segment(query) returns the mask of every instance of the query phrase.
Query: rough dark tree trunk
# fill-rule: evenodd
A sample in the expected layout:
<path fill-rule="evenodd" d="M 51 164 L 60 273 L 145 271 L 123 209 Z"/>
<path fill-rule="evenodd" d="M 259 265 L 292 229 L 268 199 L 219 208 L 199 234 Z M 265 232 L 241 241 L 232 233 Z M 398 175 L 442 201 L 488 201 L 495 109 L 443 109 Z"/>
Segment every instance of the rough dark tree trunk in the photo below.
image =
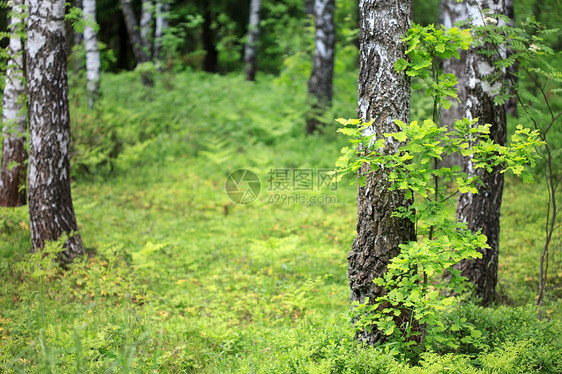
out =
<path fill-rule="evenodd" d="M 315 52 L 313 58 L 313 64 L 308 86 L 308 93 L 313 102 L 312 103 L 311 111 L 308 115 L 306 128 L 308 134 L 311 134 L 322 125 L 320 118 L 323 111 L 330 107 L 332 103 L 332 87 L 334 64 L 335 32 L 334 23 L 335 0 L 315 0 L 314 7 L 314 16 L 316 25 L 315 42 Z"/>
<path fill-rule="evenodd" d="M 457 218 L 467 223 L 470 230 L 474 232 L 481 230 L 483 234 L 487 236 L 488 249 L 479 249 L 482 254 L 482 259 L 466 260 L 462 261 L 459 265 L 463 275 L 467 277 L 475 287 L 475 293 L 482 298 L 483 305 L 487 305 L 494 301 L 496 294 L 495 290 L 497 282 L 500 223 L 500 210 L 502 198 L 504 178 L 497 168 L 490 173 L 486 172 L 481 169 L 474 171 L 472 157 L 463 157 L 462 170 L 470 175 L 478 175 L 484 184 L 478 187 L 478 194 L 466 193 L 459 196 L 457 208 Z M 489 57 L 478 53 L 481 48 L 490 48 L 490 45 L 478 48 L 473 47 L 467 52 L 465 76 L 466 88 L 465 117 L 472 119 L 479 118 L 478 124 L 491 124 L 490 139 L 503 146 L 506 141 L 506 114 L 504 105 L 494 105 L 494 98 L 502 88 L 503 78 L 492 83 L 487 79 L 496 71 L 494 67 L 494 57 Z M 505 14 L 504 0 L 466 0 L 469 18 L 471 23 L 477 25 L 483 25 L 486 21 L 481 12 L 482 9 L 488 9 L 497 14 Z"/>
<path fill-rule="evenodd" d="M 248 40 L 245 49 L 244 57 L 245 63 L 245 73 L 247 81 L 254 81 L 257 70 L 257 58 L 258 46 L 259 30 L 260 16 L 261 0 L 251 0 L 248 33 Z"/>
<path fill-rule="evenodd" d="M 84 254 L 84 249 L 77 225 L 71 196 L 70 179 L 70 123 L 68 99 L 67 66 L 67 57 L 65 47 L 65 29 L 64 25 L 65 7 L 65 0 L 27 0 L 29 15 L 27 26 L 27 78 L 29 97 L 30 147 L 29 164 L 29 202 L 30 224 L 33 251 L 43 250 L 46 241 L 54 241 L 66 234 L 70 235 L 59 258 L 60 263 L 67 263 Z"/>
<path fill-rule="evenodd" d="M 137 25 L 137 21 L 131 4 L 131 0 L 120 0 L 120 5 L 133 51 L 137 64 L 144 63 L 150 61 L 150 57 L 145 48 Z M 142 74 L 141 78 L 144 86 L 152 86 L 154 81 L 146 74 Z"/>
<path fill-rule="evenodd" d="M 393 1 L 361 0 L 359 4 L 360 36 L 360 60 L 358 106 L 358 116 L 365 121 L 374 120 L 370 131 L 382 137 L 384 132 L 394 132 L 399 130 L 393 121 L 397 119 L 409 123 L 410 107 L 410 82 L 403 73 L 397 73 L 394 69 L 394 63 L 400 58 L 405 58 L 405 47 L 400 40 L 410 26 L 410 1 Z M 385 289 L 372 283 L 375 278 L 383 276 L 391 259 L 401 252 L 398 245 L 415 239 L 415 226 L 410 220 L 392 217 L 392 213 L 398 208 L 411 205 L 412 201 L 406 199 L 403 191 L 391 191 L 388 179 L 388 170 L 370 171 L 367 167 L 363 167 L 358 174 L 366 176 L 366 184 L 358 188 L 357 206 L 358 204 L 357 236 L 348 257 L 348 274 L 351 291 L 351 301 L 358 301 L 363 304 L 368 296 L 370 304 L 379 296 L 384 295 Z M 386 337 L 379 331 L 364 331 L 359 337 L 370 345 L 382 341 Z M 395 153 L 401 145 L 397 142 L 392 142 L 385 148 L 385 152 Z"/>
<path fill-rule="evenodd" d="M 214 18 L 213 13 L 210 8 L 211 6 L 208 2 L 204 15 L 204 20 L 203 24 L 202 37 L 203 47 L 206 52 L 203 65 L 203 68 L 206 72 L 215 73 L 218 71 L 218 53 L 215 42 L 215 33 L 212 26 Z"/>
<path fill-rule="evenodd" d="M 13 0 L 12 15 L 9 28 L 11 33 L 8 49 L 9 58 L 7 63 L 6 78 L 6 83 L 3 94 L 2 105 L 2 134 L 3 138 L 2 145 L 2 154 L 0 176 L 0 206 L 11 207 L 26 205 L 26 193 L 25 188 L 27 169 L 25 162 L 27 158 L 26 144 L 27 115 L 25 111 L 25 89 L 24 78 L 23 47 L 21 38 L 19 34 L 23 29 L 22 10 L 23 0 Z"/>

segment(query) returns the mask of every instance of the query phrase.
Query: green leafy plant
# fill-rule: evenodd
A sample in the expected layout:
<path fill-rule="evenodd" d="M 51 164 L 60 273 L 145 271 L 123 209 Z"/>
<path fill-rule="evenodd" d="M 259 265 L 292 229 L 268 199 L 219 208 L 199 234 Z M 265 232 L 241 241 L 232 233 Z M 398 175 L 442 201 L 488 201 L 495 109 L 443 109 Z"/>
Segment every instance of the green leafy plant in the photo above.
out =
<path fill-rule="evenodd" d="M 452 198 L 458 193 L 469 192 L 478 193 L 476 186 L 481 182 L 478 178 L 467 174 L 457 166 L 451 168 L 438 166 L 440 159 L 451 154 L 473 155 L 473 170 L 484 169 L 488 172 L 498 169 L 503 173 L 509 171 L 528 180 L 533 179 L 524 166 L 533 165 L 536 155 L 533 147 L 541 144 L 538 132 L 519 126 L 512 137 L 510 146 L 497 145 L 488 137 L 490 125 L 477 125 L 478 119 L 458 119 L 452 132 L 438 125 L 439 107 L 450 108 L 450 100 L 457 98 L 455 76 L 442 74 L 439 69 L 440 59 L 458 56 L 458 49 L 468 49 L 471 41 L 470 31 L 453 28 L 446 31 L 435 29 L 433 25 L 425 27 L 414 25 L 402 40 L 408 44 L 406 53 L 409 59 L 399 59 L 395 64 L 395 69 L 419 80 L 433 100 L 433 119 L 407 123 L 394 121 L 401 131 L 383 134 L 379 139 L 376 133 L 367 131 L 373 122 L 365 123 L 359 120 L 338 120 L 344 127 L 337 130 L 350 138 L 351 147 L 345 147 L 336 164 L 339 179 L 344 174 L 357 171 L 366 163 L 372 171 L 385 171 L 392 190 L 404 190 L 408 199 L 414 198 L 413 206 L 399 208 L 392 215 L 402 218 L 407 218 L 416 223 L 417 240 L 400 245 L 401 253 L 391 261 L 384 276 L 373 281 L 387 289 L 386 294 L 363 304 L 355 304 L 355 327 L 358 331 L 373 328 L 388 336 L 391 344 L 405 349 L 417 344 L 423 347 L 445 347 L 456 349 L 461 343 L 477 345 L 482 334 L 464 319 L 454 320 L 446 326 L 441 315 L 454 307 L 457 302 L 456 296 L 465 294 L 470 285 L 453 266 L 464 259 L 480 258 L 479 248 L 487 248 L 486 237 L 479 232 L 472 233 L 464 222 L 457 222 L 452 211 Z M 388 153 L 387 145 L 401 143 L 397 153 Z"/>
<path fill-rule="evenodd" d="M 66 5 L 69 9 L 68 13 L 65 16 L 65 20 L 70 22 L 73 29 L 82 34 L 87 26 L 91 27 L 95 31 L 99 31 L 99 25 L 92 19 L 85 17 L 81 8 L 74 6 L 70 3 L 66 3 Z"/>
<path fill-rule="evenodd" d="M 503 92 L 495 98 L 496 104 L 501 105 L 514 98 L 521 120 L 536 130 L 538 136 L 542 142 L 538 147 L 542 160 L 538 170 L 543 172 L 548 194 L 547 211 L 544 228 L 544 242 L 539 261 L 539 281 L 537 301 L 539 308 L 538 317 L 542 317 L 542 307 L 548 274 L 549 254 L 554 237 L 558 212 L 557 202 L 558 188 L 560 184 L 560 159 L 562 154 L 560 141 L 561 137 L 559 123 L 562 116 L 562 107 L 553 98 L 562 91 L 562 71 L 554 58 L 558 54 L 545 42 L 549 36 L 558 33 L 559 29 L 547 29 L 533 18 L 528 18 L 518 27 L 510 27 L 510 20 L 505 16 L 492 14 L 486 10 L 481 10 L 483 19 L 490 21 L 485 24 L 474 28 L 475 42 L 484 47 L 481 53 L 497 57 L 495 64 L 499 71 L 509 69 L 509 84 Z M 489 79 L 496 80 L 500 78 L 493 75 Z"/>

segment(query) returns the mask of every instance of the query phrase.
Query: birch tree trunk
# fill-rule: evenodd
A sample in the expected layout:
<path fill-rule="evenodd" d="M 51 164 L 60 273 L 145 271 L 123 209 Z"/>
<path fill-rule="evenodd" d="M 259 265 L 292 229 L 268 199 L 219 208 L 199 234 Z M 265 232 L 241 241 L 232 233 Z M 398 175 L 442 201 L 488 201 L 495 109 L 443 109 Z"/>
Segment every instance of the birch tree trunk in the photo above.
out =
<path fill-rule="evenodd" d="M 135 58 L 137 60 L 137 64 L 143 63 L 149 61 L 149 58 L 143 48 L 143 45 L 140 33 L 138 29 L 136 17 L 131 4 L 131 0 L 120 0 L 120 4 L 121 8 L 124 18 L 126 27 L 128 32 L 132 47 Z"/>
<path fill-rule="evenodd" d="M 248 33 L 248 40 L 245 49 L 244 57 L 245 63 L 245 73 L 247 81 L 255 81 L 255 77 L 257 70 L 257 55 L 259 31 L 261 0 L 251 0 Z"/>
<path fill-rule="evenodd" d="M 100 80 L 100 55 L 98 47 L 97 32 L 91 27 L 93 26 L 87 24 L 84 30 L 84 35 L 86 54 L 86 70 L 88 99 L 88 107 L 92 109 L 98 97 Z M 96 22 L 96 0 L 83 0 L 83 11 L 84 17 L 91 21 Z"/>
<path fill-rule="evenodd" d="M 129 37 L 137 64 L 141 64 L 150 61 L 150 57 L 144 47 L 141 35 L 138 29 L 136 17 L 131 4 L 131 0 L 120 0 L 120 5 Z M 141 78 L 144 86 L 152 86 L 154 81 L 146 74 L 142 74 Z"/>
<path fill-rule="evenodd" d="M 374 120 L 370 131 L 380 137 L 385 133 L 399 131 L 393 120 L 409 122 L 410 108 L 410 83 L 404 73 L 397 73 L 394 69 L 394 63 L 400 58 L 405 58 L 405 47 L 400 40 L 410 26 L 411 1 L 401 1 L 359 0 L 360 44 L 360 59 L 358 105 L 358 116 L 365 121 Z M 393 217 L 392 214 L 397 208 L 411 205 L 412 201 L 405 198 L 405 193 L 399 190 L 391 191 L 388 179 L 388 170 L 371 171 L 366 166 L 359 171 L 359 176 L 366 176 L 366 184 L 358 188 L 357 206 L 358 204 L 357 235 L 348 258 L 348 274 L 351 291 L 351 301 L 365 302 L 367 297 L 372 304 L 378 296 L 384 295 L 385 289 L 373 283 L 373 279 L 383 276 L 391 259 L 400 253 L 399 244 L 415 240 L 415 226 L 410 220 Z M 363 331 L 359 337 L 370 345 L 384 340 L 385 335 L 379 331 Z M 399 142 L 388 143 L 385 152 L 394 153 L 400 146 Z"/>
<path fill-rule="evenodd" d="M 71 196 L 70 179 L 70 123 L 68 99 L 67 60 L 65 45 L 66 36 L 64 23 L 65 7 L 65 0 L 27 0 L 29 14 L 27 26 L 27 78 L 29 97 L 30 147 L 29 164 L 29 207 L 31 235 L 33 251 L 43 250 L 46 241 L 53 241 L 66 234 L 70 235 L 64 246 L 64 252 L 60 253 L 59 261 L 64 264 L 85 253 L 77 225 Z"/>
<path fill-rule="evenodd" d="M 465 108 L 467 97 L 467 92 L 466 88 L 467 82 L 467 77 L 465 74 L 466 68 L 467 52 L 461 49 L 459 59 L 451 58 L 443 61 L 442 68 L 444 74 L 453 74 L 457 77 L 458 81 L 457 89 L 460 102 L 454 100 L 449 110 L 442 108 L 440 114 L 441 125 L 446 126 L 450 131 L 454 130 L 455 120 L 465 117 Z M 457 22 L 468 20 L 468 10 L 465 2 L 457 2 L 457 0 L 442 0 L 440 14 L 440 21 L 444 28 L 447 29 L 454 27 Z M 462 157 L 456 154 L 452 154 L 444 158 L 441 164 L 446 167 L 459 166 L 462 164 Z"/>
<path fill-rule="evenodd" d="M 145 51 L 149 58 L 151 57 L 152 33 L 153 5 L 151 0 L 142 0 L 141 14 L 140 23 L 140 34 L 142 45 Z"/>
<path fill-rule="evenodd" d="M 27 115 L 25 111 L 25 89 L 24 78 L 23 47 L 20 34 L 23 30 L 22 8 L 24 0 L 13 0 L 12 15 L 9 28 L 11 34 L 8 49 L 9 56 L 6 73 L 6 83 L 3 94 L 2 105 L 2 134 L 3 138 L 0 177 L 0 206 L 13 207 L 26 204 L 26 195 L 25 188 L 27 169 L 25 162 L 27 158 L 27 152 L 25 148 L 27 123 Z"/>
<path fill-rule="evenodd" d="M 495 290 L 497 282 L 500 224 L 500 210 L 502 199 L 504 179 L 498 168 L 489 173 L 481 169 L 473 170 L 473 158 L 469 156 L 462 159 L 462 170 L 470 175 L 479 176 L 484 186 L 478 186 L 478 194 L 466 193 L 460 195 L 457 207 L 457 218 L 467 223 L 470 230 L 474 232 L 481 230 L 483 234 L 487 236 L 488 249 L 479 249 L 482 254 L 482 259 L 466 260 L 462 261 L 459 265 L 463 275 L 467 277 L 474 285 L 476 294 L 482 298 L 483 305 L 487 305 L 494 301 L 496 295 Z M 467 52 L 465 76 L 466 101 L 464 103 L 464 116 L 470 119 L 479 118 L 478 124 L 491 124 L 490 137 L 496 143 L 504 145 L 506 141 L 506 120 L 505 105 L 494 105 L 494 98 L 502 88 L 502 84 L 505 79 L 505 71 L 503 78 L 494 82 L 488 80 L 489 76 L 497 72 L 494 67 L 494 57 L 490 57 L 477 53 L 483 48 L 491 48 L 488 46 L 473 47 Z M 489 8 L 494 14 L 506 14 L 504 0 L 467 0 L 466 5 L 470 22 L 474 25 L 482 25 L 487 21 L 481 11 Z"/>
<path fill-rule="evenodd" d="M 165 32 L 168 28 L 168 18 L 170 9 L 169 0 L 156 0 L 156 12 L 155 29 L 154 52 L 154 56 L 155 60 L 160 60 L 162 56 L 161 57 L 162 38 Z"/>
<path fill-rule="evenodd" d="M 315 41 L 315 52 L 313 58 L 313 65 L 310 78 L 308 84 L 308 94 L 313 100 L 311 113 L 309 113 L 307 120 L 307 133 L 311 134 L 322 124 L 320 118 L 324 110 L 331 107 L 332 99 L 332 87 L 334 64 L 335 32 L 334 23 L 335 0 L 315 0 L 314 7 L 314 14 L 316 26 Z"/>

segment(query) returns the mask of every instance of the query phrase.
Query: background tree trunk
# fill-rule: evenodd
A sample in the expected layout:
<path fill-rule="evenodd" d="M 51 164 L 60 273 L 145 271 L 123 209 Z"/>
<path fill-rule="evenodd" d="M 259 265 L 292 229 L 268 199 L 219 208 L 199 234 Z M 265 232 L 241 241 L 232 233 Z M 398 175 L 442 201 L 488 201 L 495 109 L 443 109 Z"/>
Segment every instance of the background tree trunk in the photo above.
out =
<path fill-rule="evenodd" d="M 516 89 L 516 85 L 518 80 L 517 76 L 518 68 L 519 64 L 517 62 L 508 68 L 508 74 L 509 78 L 508 83 L 511 87 L 512 91 Z M 518 117 L 517 104 L 517 97 L 513 94 L 507 102 L 506 100 L 506 112 L 514 117 Z M 505 0 L 505 14 L 509 17 L 510 21 L 509 26 L 515 27 L 515 17 L 513 0 Z M 512 50 L 507 50 L 508 56 L 512 55 Z"/>
<path fill-rule="evenodd" d="M 9 28 L 11 34 L 8 49 L 9 58 L 7 63 L 6 78 L 6 84 L 4 89 L 2 103 L 3 107 L 2 112 L 2 134 L 3 138 L 0 177 L 0 206 L 13 207 L 26 204 L 26 195 L 25 188 L 27 169 L 25 162 L 27 158 L 27 152 L 25 146 L 26 141 L 27 117 L 25 110 L 25 89 L 24 78 L 23 47 L 21 37 L 18 33 L 23 32 L 22 6 L 24 0 L 13 0 L 12 15 Z"/>
<path fill-rule="evenodd" d="M 152 56 L 152 31 L 153 9 L 153 4 L 151 0 L 142 0 L 141 14 L 140 21 L 140 34 L 142 45 L 150 60 Z"/>
<path fill-rule="evenodd" d="M 245 63 L 245 73 L 247 81 L 254 81 L 257 70 L 257 58 L 258 46 L 259 30 L 260 16 L 261 0 L 251 0 L 248 33 L 248 40 L 245 49 L 244 57 Z"/>
<path fill-rule="evenodd" d="M 141 64 L 150 61 L 150 57 L 143 46 L 143 42 L 137 25 L 137 21 L 131 4 L 131 0 L 120 0 L 120 4 L 129 37 L 137 64 Z M 153 80 L 146 74 L 142 74 L 141 78 L 144 86 L 153 86 Z"/>
<path fill-rule="evenodd" d="M 204 71 L 212 73 L 216 73 L 218 70 L 218 53 L 215 42 L 215 33 L 213 29 L 214 14 L 212 12 L 210 3 L 207 3 L 206 8 L 204 14 L 204 19 L 202 33 L 202 37 L 203 47 L 206 52 L 204 60 L 203 67 Z"/>
<path fill-rule="evenodd" d="M 464 118 L 465 116 L 467 93 L 466 87 L 467 83 L 467 78 L 465 74 L 466 68 L 467 52 L 461 49 L 459 59 L 451 58 L 443 61 L 442 65 L 443 73 L 448 74 L 453 74 L 457 77 L 458 81 L 457 89 L 460 102 L 453 101 L 450 110 L 442 108 L 440 114 L 441 126 L 446 126 L 451 132 L 454 128 L 455 120 Z M 440 18 L 440 22 L 445 29 L 454 27 L 457 22 L 467 20 L 468 18 L 468 10 L 465 2 L 457 2 L 457 0 L 443 0 L 441 4 Z M 452 154 L 442 159 L 441 164 L 445 167 L 460 166 L 462 163 L 462 155 Z"/>
<path fill-rule="evenodd" d="M 315 0 L 305 0 L 304 11 L 305 9 L 305 14 L 308 16 L 313 16 L 314 14 L 314 8 Z"/>
<path fill-rule="evenodd" d="M 64 234 L 73 235 L 66 240 L 64 252 L 60 253 L 59 262 L 67 263 L 84 254 L 84 248 L 79 234 L 72 202 L 70 184 L 70 122 L 68 101 L 67 60 L 65 45 L 66 38 L 64 24 L 65 0 L 28 0 L 29 14 L 27 29 L 27 79 L 29 95 L 30 145 L 29 166 L 29 202 L 30 224 L 33 251 L 42 250 L 46 241 L 58 240 Z"/>
<path fill-rule="evenodd" d="M 100 55 L 98 47 L 97 33 L 90 25 L 86 25 L 84 32 L 84 36 L 86 52 L 86 70 L 88 99 L 88 107 L 92 109 L 98 97 L 100 80 Z M 94 22 L 96 21 L 96 0 L 83 0 L 83 13 L 86 18 Z"/>
<path fill-rule="evenodd" d="M 134 54 L 138 64 L 143 63 L 149 61 L 149 57 L 143 47 L 141 36 L 138 30 L 137 21 L 131 4 L 131 0 L 120 0 L 121 8 L 131 43 Z"/>
<path fill-rule="evenodd" d="M 168 20 L 170 9 L 170 5 L 168 0 L 157 0 L 156 5 L 156 18 L 155 27 L 154 50 L 154 56 L 155 60 L 160 60 L 162 56 L 161 57 L 162 38 L 164 34 L 168 28 Z"/>
<path fill-rule="evenodd" d="M 466 193 L 459 196 L 457 208 L 457 216 L 460 221 L 467 222 L 469 229 L 474 232 L 481 230 L 483 234 L 487 236 L 488 249 L 479 249 L 482 254 L 482 259 L 466 260 L 462 261 L 459 265 L 463 275 L 467 277 L 474 285 L 476 294 L 482 298 L 483 305 L 487 305 L 494 301 L 496 295 L 495 290 L 497 283 L 500 223 L 500 210 L 502 198 L 504 179 L 498 168 L 489 174 L 481 169 L 474 171 L 471 156 L 463 158 L 462 170 L 470 175 L 480 176 L 484 186 L 478 186 L 478 194 Z M 467 52 L 465 76 L 466 92 L 466 100 L 464 104 L 464 116 L 470 119 L 479 118 L 478 125 L 491 124 L 490 137 L 493 141 L 501 145 L 505 145 L 506 139 L 506 120 L 505 105 L 494 105 L 494 98 L 502 87 L 503 79 L 492 82 L 487 81 L 488 76 L 496 72 L 493 65 L 495 57 L 488 57 L 478 53 L 482 48 L 473 47 Z M 467 0 L 466 4 L 471 24 L 478 25 L 483 25 L 485 21 L 481 9 L 488 9 L 497 14 L 506 14 L 504 0 Z"/>
<path fill-rule="evenodd" d="M 381 137 L 384 132 L 394 132 L 399 130 L 394 122 L 395 118 L 409 123 L 410 107 L 410 84 L 405 74 L 394 71 L 394 63 L 400 58 L 405 58 L 405 46 L 400 41 L 410 26 L 410 1 L 392 1 L 360 0 L 359 5 L 360 37 L 360 60 L 358 106 L 358 116 L 365 121 L 373 120 L 373 126 L 369 129 Z M 385 289 L 373 283 L 373 279 L 383 276 L 391 259 L 401 252 L 398 245 L 415 239 L 415 226 L 410 220 L 392 217 L 392 213 L 399 207 L 411 205 L 412 201 L 406 199 L 403 191 L 389 191 L 388 170 L 370 171 L 367 167 L 363 167 L 358 174 L 366 176 L 366 184 L 358 188 L 357 206 L 358 204 L 357 236 L 348 257 L 348 274 L 351 291 L 351 301 L 365 302 L 367 296 L 372 304 L 378 296 L 384 295 Z M 370 344 L 374 344 L 384 339 L 385 335 L 378 331 L 364 331 L 359 338 Z M 385 152 L 396 152 L 400 145 L 397 141 L 386 148 Z"/>
<path fill-rule="evenodd" d="M 310 78 L 308 84 L 308 92 L 309 96 L 313 101 L 311 111 L 308 115 L 307 122 L 307 133 L 311 134 L 322 124 L 319 118 L 325 109 L 331 107 L 332 99 L 332 87 L 334 64 L 335 34 L 334 22 L 335 0 L 315 0 L 314 7 L 314 13 L 316 26 L 315 41 L 315 52 L 313 58 L 313 65 Z"/>
<path fill-rule="evenodd" d="M 83 39 L 83 34 L 74 29 L 73 30 L 73 39 L 74 45 L 79 45 L 82 43 Z M 82 9 L 82 0 L 74 0 L 73 3 L 74 7 L 81 9 Z M 80 63 L 79 59 L 76 59 L 77 63 L 75 67 L 77 71 L 79 71 L 81 67 L 79 64 Z"/>

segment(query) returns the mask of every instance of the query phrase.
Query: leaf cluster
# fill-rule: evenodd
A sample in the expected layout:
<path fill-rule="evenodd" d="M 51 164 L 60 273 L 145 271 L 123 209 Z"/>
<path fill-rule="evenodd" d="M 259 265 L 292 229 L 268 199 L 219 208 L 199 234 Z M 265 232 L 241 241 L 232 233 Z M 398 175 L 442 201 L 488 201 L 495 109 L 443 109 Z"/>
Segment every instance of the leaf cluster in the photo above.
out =
<path fill-rule="evenodd" d="M 402 40 L 407 44 L 406 54 L 409 59 L 400 58 L 395 62 L 394 67 L 397 72 L 404 71 L 408 77 L 420 78 L 426 85 L 426 94 L 431 95 L 437 104 L 441 103 L 447 109 L 451 106 L 447 98 L 459 99 L 454 86 L 458 83 L 454 74 L 445 74 L 439 73 L 438 65 L 441 60 L 453 57 L 459 58 L 459 50 L 467 50 L 472 42 L 472 37 L 469 29 L 461 29 L 454 27 L 446 30 L 437 28 L 432 24 L 425 27 L 414 23 Z"/>

